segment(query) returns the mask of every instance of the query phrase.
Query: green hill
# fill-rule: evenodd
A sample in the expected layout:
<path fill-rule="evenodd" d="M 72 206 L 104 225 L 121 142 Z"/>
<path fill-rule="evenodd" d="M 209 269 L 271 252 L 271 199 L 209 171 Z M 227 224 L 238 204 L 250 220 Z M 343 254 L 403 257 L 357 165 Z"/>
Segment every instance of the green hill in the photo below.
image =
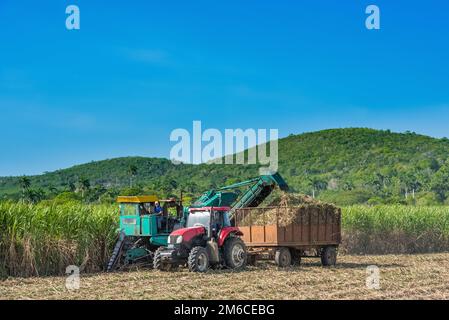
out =
<path fill-rule="evenodd" d="M 445 163 L 449 156 L 449 139 L 438 139 L 412 133 L 398 133 L 360 128 L 333 129 L 291 136 L 279 140 L 279 170 L 294 191 L 311 194 L 319 198 L 341 204 L 358 203 L 382 203 L 415 202 L 424 204 L 429 203 L 444 202 L 449 194 L 449 163 Z M 95 200 L 106 194 L 112 199 L 117 193 L 155 192 L 163 196 L 180 193 L 181 189 L 187 194 L 196 195 L 210 188 L 224 185 L 252 177 L 258 174 L 256 165 L 191 165 L 187 164 L 175 165 L 166 159 L 135 157 L 126 157 L 94 162 L 37 176 L 29 176 L 31 188 L 39 191 L 43 197 L 52 197 L 64 190 L 80 191 L 80 179 L 89 180 L 90 199 Z M 21 198 L 20 177 L 0 178 L 0 198 Z M 128 190 L 131 184 L 134 190 Z"/>

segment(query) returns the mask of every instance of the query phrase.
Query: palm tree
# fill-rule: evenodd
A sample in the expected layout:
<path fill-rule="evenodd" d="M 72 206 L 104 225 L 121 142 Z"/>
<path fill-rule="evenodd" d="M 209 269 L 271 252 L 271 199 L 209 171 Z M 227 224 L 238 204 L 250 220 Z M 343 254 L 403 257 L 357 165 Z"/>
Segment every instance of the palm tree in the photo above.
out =
<path fill-rule="evenodd" d="M 19 181 L 19 183 L 22 189 L 22 200 L 23 198 L 24 200 L 26 191 L 30 188 L 31 184 L 31 182 L 29 178 L 25 176 L 22 176 Z"/>
<path fill-rule="evenodd" d="M 312 188 L 312 196 L 314 199 L 316 195 L 316 191 L 324 190 L 327 186 L 327 183 L 323 180 L 318 177 L 314 176 L 310 178 L 309 177 L 309 182 Z"/>
<path fill-rule="evenodd" d="M 130 188 L 132 188 L 133 184 L 133 176 L 134 178 L 137 174 L 138 170 L 137 166 L 133 165 L 130 165 L 128 169 L 128 172 L 130 176 Z"/>
<path fill-rule="evenodd" d="M 86 191 L 88 191 L 90 187 L 90 183 L 89 179 L 85 178 L 86 177 L 81 177 L 78 181 L 78 187 L 81 192 L 83 198 Z"/>
<path fill-rule="evenodd" d="M 44 190 L 41 188 L 37 188 L 39 189 L 35 190 L 35 201 L 38 202 L 44 199 L 46 194 Z"/>

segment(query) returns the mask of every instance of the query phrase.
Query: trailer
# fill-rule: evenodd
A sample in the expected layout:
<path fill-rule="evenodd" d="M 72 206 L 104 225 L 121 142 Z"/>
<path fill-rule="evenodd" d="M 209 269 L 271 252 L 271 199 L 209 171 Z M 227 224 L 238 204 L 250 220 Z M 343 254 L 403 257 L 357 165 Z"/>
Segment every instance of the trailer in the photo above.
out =
<path fill-rule="evenodd" d="M 302 257 L 319 257 L 323 266 L 335 265 L 339 246 L 341 242 L 341 208 L 335 208 L 327 211 L 326 207 L 312 206 L 299 206 L 297 207 L 240 208 L 235 210 L 235 224 L 243 234 L 242 239 L 248 248 L 248 264 L 255 264 L 257 260 L 268 259 L 274 259 L 276 264 L 280 267 L 286 267 L 292 265 L 299 265 Z M 294 217 L 293 222 L 286 222 L 285 217 Z"/>

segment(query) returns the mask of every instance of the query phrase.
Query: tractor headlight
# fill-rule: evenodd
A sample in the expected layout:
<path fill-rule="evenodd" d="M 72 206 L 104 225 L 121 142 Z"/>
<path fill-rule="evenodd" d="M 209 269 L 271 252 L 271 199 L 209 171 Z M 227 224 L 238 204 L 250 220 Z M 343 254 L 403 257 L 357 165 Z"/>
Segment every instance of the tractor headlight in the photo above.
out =
<path fill-rule="evenodd" d="M 181 236 L 169 236 L 168 240 L 168 244 L 181 244 L 183 240 L 183 237 Z"/>

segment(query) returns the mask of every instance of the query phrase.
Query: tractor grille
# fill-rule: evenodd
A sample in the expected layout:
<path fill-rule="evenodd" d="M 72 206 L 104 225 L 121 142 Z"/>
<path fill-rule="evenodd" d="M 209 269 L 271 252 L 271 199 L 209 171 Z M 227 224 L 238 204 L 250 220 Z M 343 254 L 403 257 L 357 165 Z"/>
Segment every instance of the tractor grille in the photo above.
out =
<path fill-rule="evenodd" d="M 173 244 L 175 244 L 178 236 L 176 235 L 172 236 L 169 236 L 169 240 L 168 243 Z"/>

